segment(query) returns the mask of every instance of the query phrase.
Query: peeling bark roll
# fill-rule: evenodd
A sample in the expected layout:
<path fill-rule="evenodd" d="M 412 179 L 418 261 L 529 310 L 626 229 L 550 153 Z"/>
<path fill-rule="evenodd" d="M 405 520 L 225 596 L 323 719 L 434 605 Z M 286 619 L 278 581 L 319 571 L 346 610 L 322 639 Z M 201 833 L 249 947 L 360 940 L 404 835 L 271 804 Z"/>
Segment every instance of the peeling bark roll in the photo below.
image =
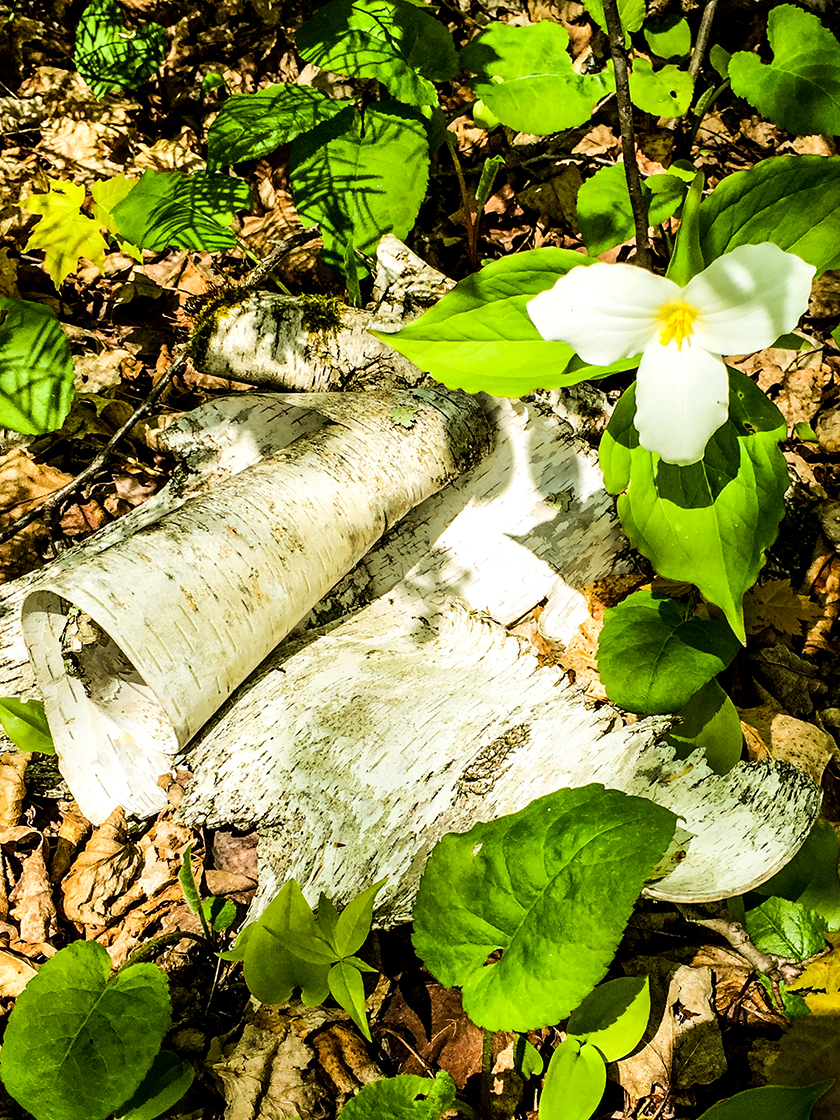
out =
<path fill-rule="evenodd" d="M 478 461 L 492 446 L 492 428 L 474 397 L 438 388 L 408 391 L 294 395 L 287 403 L 320 412 L 326 423 L 104 552 L 36 582 L 22 609 L 24 634 L 66 780 L 85 815 L 99 823 L 117 803 L 138 816 L 156 812 L 165 800 L 156 779 L 171 766 L 173 753 L 193 736 L 269 652 L 398 519 Z"/>

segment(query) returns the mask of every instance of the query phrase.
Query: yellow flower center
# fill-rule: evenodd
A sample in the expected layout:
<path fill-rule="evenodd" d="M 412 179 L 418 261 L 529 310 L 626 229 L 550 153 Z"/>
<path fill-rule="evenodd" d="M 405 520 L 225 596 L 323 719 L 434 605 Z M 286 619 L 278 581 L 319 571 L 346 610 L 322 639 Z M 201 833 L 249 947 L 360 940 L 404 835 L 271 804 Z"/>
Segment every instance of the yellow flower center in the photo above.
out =
<path fill-rule="evenodd" d="M 676 341 L 680 350 L 684 340 L 692 335 L 692 326 L 699 313 L 696 308 L 681 300 L 677 300 L 663 306 L 657 315 L 657 319 L 664 324 L 660 339 L 661 345 L 666 346 L 672 341 Z"/>

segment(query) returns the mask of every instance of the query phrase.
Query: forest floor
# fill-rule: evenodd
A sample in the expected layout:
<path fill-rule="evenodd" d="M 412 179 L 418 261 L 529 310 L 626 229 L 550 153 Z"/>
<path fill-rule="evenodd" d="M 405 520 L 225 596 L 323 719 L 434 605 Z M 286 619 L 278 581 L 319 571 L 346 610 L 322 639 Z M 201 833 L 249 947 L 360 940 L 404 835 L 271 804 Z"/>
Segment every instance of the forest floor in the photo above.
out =
<path fill-rule="evenodd" d="M 96 100 L 74 69 L 72 30 L 84 5 L 67 0 L 20 0 L 0 36 L 3 71 L 0 295 L 42 302 L 54 310 L 72 341 L 79 392 L 62 430 L 39 437 L 12 438 L 0 458 L 0 527 L 7 525 L 83 471 L 166 370 L 190 326 L 189 301 L 243 277 L 252 264 L 241 252 L 146 251 L 142 265 L 117 250 L 106 255 L 104 273 L 82 263 L 56 293 L 39 254 L 23 249 L 36 218 L 17 203 L 56 178 L 89 185 L 100 177 L 203 167 L 208 126 L 227 93 L 250 93 L 272 82 L 310 80 L 292 47 L 305 5 L 229 0 L 202 7 L 187 0 L 124 0 L 129 17 L 166 26 L 171 46 L 160 74 L 137 90 Z M 373 936 L 367 957 L 382 973 L 371 981 L 371 1047 L 337 1009 L 250 1010 L 239 966 L 218 963 L 185 940 L 157 958 L 171 980 L 175 1024 L 166 1045 L 194 1063 L 199 1074 L 187 1095 L 167 1117 L 281 1116 L 256 1104 L 268 1077 L 309 1102 L 310 1116 L 332 1116 L 360 1085 L 384 1074 L 450 1072 L 467 1102 L 492 1117 L 536 1117 L 535 1090 L 512 1073 L 512 1034 L 493 1037 L 489 1093 L 480 1087 L 484 1038 L 461 1012 L 460 997 L 423 972 L 405 928 Z M 840 832 L 840 679 L 836 620 L 840 603 L 840 352 L 829 336 L 840 318 L 840 275 L 828 273 L 817 282 L 803 329 L 815 346 L 801 351 L 768 350 L 736 362 L 777 403 L 790 427 L 807 422 L 819 442 L 791 438 L 784 447 L 792 482 L 786 519 L 760 583 L 747 598 L 748 644 L 728 672 L 730 691 L 746 725 L 749 757 L 795 758 L 824 784 L 824 819 Z M 55 951 L 79 937 L 101 941 L 118 963 L 151 938 L 175 929 L 200 931 L 176 879 L 183 851 L 193 842 L 195 870 L 205 892 L 235 900 L 243 916 L 256 882 L 256 836 L 221 830 L 197 836 L 176 821 L 184 774 L 169 789 L 171 808 L 139 832 L 117 816 L 92 830 L 50 766 L 15 755 L 0 759 L 0 1012 L 8 1013 L 26 982 Z M 742 957 L 667 905 L 641 902 L 631 922 L 611 974 L 648 972 L 660 994 L 681 967 L 672 1005 L 671 1071 L 657 1070 L 651 1053 L 621 1074 L 628 1099 L 613 1082 L 597 1116 L 692 1119 L 716 1100 L 765 1080 L 764 1071 L 791 1026 Z M 469 86 L 456 79 L 446 84 L 443 99 L 468 181 L 474 184 L 489 154 L 506 160 L 480 221 L 479 259 L 485 261 L 541 245 L 583 250 L 575 216 L 576 191 L 591 172 L 620 158 L 620 139 L 614 109 L 608 104 L 587 128 L 546 138 L 485 131 L 472 123 Z M 100 473 L 62 504 L 48 525 L 39 520 L 0 547 L 0 580 L 12 581 L 141 503 L 165 484 L 174 465 L 156 439 L 166 424 L 215 395 L 248 389 L 188 368 L 167 387 L 153 415 L 135 426 Z M 691 155 L 710 184 L 777 153 L 837 155 L 832 139 L 788 136 L 728 93 L 704 120 Z M 433 163 L 430 189 L 409 243 L 422 258 L 456 281 L 469 273 L 462 201 L 453 165 L 444 152 Z M 253 187 L 255 210 L 241 219 L 240 236 L 258 258 L 301 226 L 291 199 L 287 147 L 236 169 Z M 493 16 L 516 23 L 559 18 L 571 33 L 574 56 L 604 53 L 604 43 L 576 0 L 510 2 Z M 341 279 L 319 261 L 317 241 L 289 254 L 279 274 L 292 293 L 345 293 Z M 642 171 L 661 173 L 687 141 L 679 126 L 639 114 Z M 599 703 L 603 701 L 593 657 L 603 602 L 592 596 L 593 616 L 564 665 Z M 487 21 L 486 9 L 452 1 L 439 5 L 460 47 Z M 761 34 L 759 19 L 725 12 L 723 44 L 737 50 Z M 276 1039 L 303 1037 L 307 1052 L 294 1063 Z M 599 384 L 613 402 L 631 378 L 624 374 Z M 559 1027 L 530 1035 L 545 1054 L 559 1036 Z M 0 1117 L 25 1115 L 0 1089 Z M 705 1014 L 703 1029 L 680 1035 L 679 1026 Z M 840 1073 L 838 1057 L 833 1069 L 813 1068 L 810 1082 Z M 225 85 L 203 93 L 202 80 L 215 72 Z M 630 245 L 603 254 L 606 261 L 627 259 Z M 811 1045 L 799 1019 L 803 1063 Z"/>

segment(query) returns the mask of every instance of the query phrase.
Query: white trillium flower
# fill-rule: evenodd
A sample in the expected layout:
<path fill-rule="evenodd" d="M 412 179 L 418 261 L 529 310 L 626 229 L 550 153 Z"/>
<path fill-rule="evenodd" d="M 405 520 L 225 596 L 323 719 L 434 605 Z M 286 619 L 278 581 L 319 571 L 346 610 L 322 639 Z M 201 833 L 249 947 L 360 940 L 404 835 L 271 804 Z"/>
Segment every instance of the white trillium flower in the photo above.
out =
<path fill-rule="evenodd" d="M 751 353 L 768 347 L 780 336 L 791 331 L 807 308 L 815 267 L 771 243 L 740 246 L 716 260 L 682 288 L 673 281 L 632 265 L 599 263 L 574 268 L 527 304 L 528 314 L 544 339 L 567 342 L 587 364 L 603 365 L 642 354 L 637 377 L 635 426 L 642 446 L 667 462 L 687 466 L 702 459 L 710 436 L 728 419 L 729 378 L 721 355 Z"/>

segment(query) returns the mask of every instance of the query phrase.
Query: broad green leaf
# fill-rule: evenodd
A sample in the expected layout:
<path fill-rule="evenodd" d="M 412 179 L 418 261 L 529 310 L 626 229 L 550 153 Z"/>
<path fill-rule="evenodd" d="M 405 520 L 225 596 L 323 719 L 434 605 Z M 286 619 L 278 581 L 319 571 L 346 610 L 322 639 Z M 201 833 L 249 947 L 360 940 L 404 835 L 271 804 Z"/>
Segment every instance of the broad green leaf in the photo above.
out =
<path fill-rule="evenodd" d="M 382 83 L 396 100 L 418 107 L 438 105 L 438 93 L 432 83 L 445 81 L 454 76 L 458 68 L 458 60 L 451 36 L 446 27 L 423 8 L 402 0 L 332 0 L 301 27 L 296 36 L 297 50 L 304 59 L 324 70 L 359 78 L 373 78 Z"/>
<path fill-rule="evenodd" d="M 214 172 L 198 171 L 186 177 L 177 172 L 157 172 L 147 169 L 133 190 L 111 211 L 121 236 L 140 248 L 161 249 L 173 246 L 196 250 L 215 251 L 235 246 L 236 235 L 228 227 L 236 212 L 249 209 L 251 204 L 250 187 L 242 180 Z"/>
<path fill-rule="evenodd" d="M 491 1030 L 528 1030 L 555 1023 L 570 1013 L 604 975 L 646 875 L 671 841 L 675 816 L 652 802 L 594 784 L 578 789 L 565 789 L 536 800 L 520 812 L 475 826 L 467 833 L 446 835 L 434 849 L 423 874 L 414 913 L 414 946 L 427 968 L 446 986 L 462 986 L 465 1011 L 474 1022 Z M 502 949 L 501 959 L 487 964 L 489 956 Z"/>
<path fill-rule="evenodd" d="M 291 178 L 295 204 L 303 223 L 318 223 L 324 243 L 323 259 L 343 272 L 349 284 L 357 282 L 358 267 L 352 250 L 373 255 L 382 236 L 389 232 L 402 239 L 412 228 L 426 190 L 429 165 L 428 141 L 424 119 L 415 112 L 390 101 L 368 106 L 363 117 L 353 108 L 345 109 L 332 120 L 293 141 L 290 163 Z"/>
<path fill-rule="evenodd" d="M 692 696 L 676 714 L 681 722 L 670 730 L 665 737 L 667 742 L 677 748 L 676 758 L 685 758 L 698 748 L 705 752 L 706 760 L 711 770 L 719 774 L 725 774 L 739 761 L 743 746 L 743 735 L 737 710 L 729 697 L 715 680 L 711 680 Z"/>
<path fill-rule="evenodd" d="M 595 257 L 609 249 L 630 239 L 635 235 L 635 224 L 623 164 L 614 164 L 602 168 L 584 182 L 578 194 L 577 202 L 578 218 L 582 236 L 590 255 Z M 650 177 L 642 182 L 648 204 L 650 225 L 658 225 L 675 214 L 683 202 L 687 189 L 685 181 L 679 176 L 664 174 Z"/>
<path fill-rule="evenodd" d="M 201 901 L 201 907 L 202 913 L 212 932 L 220 932 L 230 927 L 236 919 L 237 913 L 236 905 L 232 900 L 223 898 L 219 896 L 212 896 Z"/>
<path fill-rule="evenodd" d="M 318 933 L 274 926 L 268 928 L 282 947 L 298 959 L 312 965 L 329 967 L 339 959 L 331 945 Z"/>
<path fill-rule="evenodd" d="M 322 935 L 331 945 L 335 945 L 335 931 L 339 915 L 337 907 L 325 893 L 321 892 L 317 909 L 317 919 Z"/>
<path fill-rule="evenodd" d="M 36 751 L 45 754 L 55 754 L 55 749 L 42 701 L 35 699 L 23 701 L 17 697 L 0 698 L 0 725 L 7 736 L 18 750 L 26 752 Z"/>
<path fill-rule="evenodd" d="M 697 690 L 725 669 L 740 648 L 740 643 L 726 622 L 692 617 L 693 609 L 674 599 L 660 597 L 644 589 L 632 594 L 613 608 L 606 610 L 598 647 L 598 666 L 603 685 L 611 701 L 629 711 L 649 715 L 679 711 Z"/>
<path fill-rule="evenodd" d="M 594 263 L 593 259 L 568 250 L 547 248 L 516 253 L 495 261 L 463 280 L 430 309 L 396 333 L 371 332 L 450 388 L 461 388 L 472 393 L 484 391 L 497 396 L 521 397 L 539 388 L 553 388 L 608 375 L 618 369 L 632 368 L 639 361 L 631 359 L 606 367 L 590 367 L 579 361 L 567 344 L 542 339 L 527 313 L 526 304 L 537 294 L 548 289 L 572 267 Z"/>
<path fill-rule="evenodd" d="M 703 461 L 686 468 L 661 462 L 658 456 L 640 447 L 633 419 L 635 412 L 635 383 L 620 399 L 601 442 L 600 459 L 608 492 L 620 495 L 617 508 L 624 529 L 633 544 L 663 577 L 695 584 L 707 599 L 721 608 L 738 639 L 745 640 L 742 604 L 743 594 L 755 581 L 783 516 L 783 500 L 788 484 L 786 463 L 777 443 L 787 434 L 783 416 L 750 379 L 730 367 L 729 419 L 710 439 Z"/>
<path fill-rule="evenodd" d="M 522 1078 L 527 1081 L 532 1077 L 541 1075 L 544 1068 L 544 1062 L 538 1051 L 530 1042 L 525 1035 L 519 1035 L 516 1041 L 514 1055 L 515 1068 Z"/>
<path fill-rule="evenodd" d="M 208 132 L 208 168 L 212 170 L 222 166 L 259 158 L 272 152 L 281 145 L 331 119 L 352 103 L 345 100 L 334 100 L 312 87 L 289 84 L 275 84 L 252 94 L 235 94 L 225 101 Z"/>
<path fill-rule="evenodd" d="M 595 75 L 580 75 L 574 69 L 567 48 L 569 40 L 568 32 L 559 24 L 545 20 L 528 26 L 512 26 L 501 23 L 492 23 L 460 51 L 460 65 L 477 75 L 470 84 L 476 95 L 499 120 L 510 127 L 526 133 L 545 135 L 573 128 L 589 119 L 596 103 L 615 88 L 611 68 Z"/>
<path fill-rule="evenodd" d="M 728 79 L 728 68 L 732 55 L 716 43 L 710 48 L 709 55 L 709 62 L 723 80 Z"/>
<path fill-rule="evenodd" d="M 445 1113 L 455 1110 L 456 1104 L 456 1086 L 449 1074 L 441 1070 L 434 1079 L 410 1075 L 400 1075 L 390 1078 L 384 1078 L 363 1086 L 356 1096 L 350 1099 L 339 1114 L 342 1120 L 440 1120 Z"/>
<path fill-rule="evenodd" d="M 827 821 L 817 820 L 805 842 L 790 862 L 769 880 L 754 889 L 758 894 L 780 896 L 799 903 L 824 918 L 830 931 L 840 929 L 840 879 L 838 875 L 838 861 L 840 857 L 840 843 L 834 830 Z"/>
<path fill-rule="evenodd" d="M 632 103 L 645 112 L 664 117 L 680 117 L 687 111 L 691 103 L 694 87 L 692 79 L 688 73 L 672 65 L 667 65 L 654 72 L 651 63 L 641 56 L 635 56 L 630 77 L 630 92 Z"/>
<path fill-rule="evenodd" d="M 758 949 L 763 952 L 803 960 L 820 952 L 827 947 L 823 934 L 826 927 L 825 920 L 799 903 L 776 897 L 770 897 L 758 907 L 746 912 L 744 923 L 748 934 Z"/>
<path fill-rule="evenodd" d="M 618 0 L 618 10 L 620 21 L 625 32 L 633 33 L 639 30 L 644 22 L 645 14 L 645 7 L 644 0 Z M 587 0 L 585 7 L 592 18 L 603 31 L 607 34 L 607 29 L 602 0 Z"/>
<path fill-rule="evenodd" d="M 329 989 L 334 999 L 350 1016 L 368 1041 L 372 1041 L 366 1016 L 364 987 L 360 971 L 347 961 L 340 961 L 331 967 L 328 976 Z"/>
<path fill-rule="evenodd" d="M 116 0 L 92 0 L 82 14 L 76 33 L 74 58 L 77 70 L 97 98 L 102 98 L 116 87 L 128 90 L 140 85 L 156 71 L 166 55 L 166 34 L 163 27 L 155 23 L 147 23 L 131 30 L 124 25 L 122 9 Z"/>
<path fill-rule="evenodd" d="M 151 1068 L 131 1098 L 116 1111 L 116 1120 L 153 1120 L 178 1102 L 191 1086 L 195 1074 L 194 1067 L 171 1051 L 163 1050 L 156 1055 Z"/>
<path fill-rule="evenodd" d="M 303 1003 L 312 1006 L 322 1003 L 329 993 L 327 978 L 330 963 L 316 964 L 300 959 L 284 948 L 278 935 L 292 933 L 313 939 L 318 936 L 318 928 L 312 912 L 295 880 L 290 880 L 281 889 L 257 921 L 248 925 L 240 934 L 233 952 L 218 955 L 225 959 L 242 959 L 245 982 L 251 993 L 263 1003 L 278 1004 L 288 1002 L 295 988 L 301 987 Z"/>
<path fill-rule="evenodd" d="M 0 1056 L 0 1075 L 9 1093 L 38 1120 L 101 1120 L 133 1095 L 151 1066 L 171 1019 L 167 979 L 158 966 L 138 963 L 117 973 L 109 980 L 111 961 L 107 951 L 95 941 L 80 941 L 67 946 L 45 963 L 18 998 L 10 1015 Z"/>
<path fill-rule="evenodd" d="M 0 297 L 0 426 L 28 434 L 38 434 L 59 429 L 67 416 L 74 396 L 74 368 L 67 337 L 51 310 L 44 305 Z"/>
<path fill-rule="evenodd" d="M 840 267 L 840 157 L 805 156 L 775 156 L 724 179 L 704 201 L 700 209 L 700 242 L 706 265 L 740 244 L 756 244 L 768 241 L 814 265 L 818 273 Z"/>
<path fill-rule="evenodd" d="M 32 194 L 21 202 L 21 208 L 42 216 L 30 235 L 25 247 L 27 251 L 44 250 L 46 268 L 56 288 L 60 287 L 65 277 L 76 270 L 79 258 L 83 256 L 102 270 L 107 243 L 103 237 L 98 224 L 79 210 L 85 199 L 85 187 L 67 181 L 49 180 L 49 191 L 45 194 Z"/>
<path fill-rule="evenodd" d="M 588 1120 L 597 1108 L 606 1087 L 606 1068 L 603 1056 L 596 1047 L 572 1038 L 567 1038 L 555 1048 L 550 1060 L 539 1102 L 538 1120 Z"/>
<path fill-rule="evenodd" d="M 124 176 L 114 176 L 114 177 L 94 183 L 90 190 L 93 198 L 92 214 L 95 223 L 107 229 L 109 233 L 117 239 L 122 250 L 140 263 L 143 259 L 142 251 L 119 236 L 119 227 L 113 216 L 112 211 L 133 189 L 139 180 L 129 179 Z"/>
<path fill-rule="evenodd" d="M 671 13 L 650 22 L 644 33 L 645 38 L 652 52 L 662 58 L 669 59 L 687 56 L 691 49 L 691 32 L 687 21 L 679 16 Z"/>
<path fill-rule="evenodd" d="M 728 71 L 733 92 L 758 110 L 760 114 L 778 126 L 800 135 L 840 135 L 840 44 L 818 17 L 789 3 L 771 7 L 768 18 L 767 35 L 774 57 L 767 65 L 754 52 L 740 51 L 731 56 Z"/>
<path fill-rule="evenodd" d="M 813 1104 L 833 1086 L 833 1079 L 804 1087 L 793 1087 L 770 1085 L 743 1091 L 728 1099 L 717 1103 L 703 1113 L 699 1120 L 767 1120 L 808 1120 Z"/>
<path fill-rule="evenodd" d="M 597 986 L 571 1015 L 567 1028 L 567 1035 L 597 1047 L 607 1062 L 615 1061 L 630 1053 L 642 1038 L 650 1016 L 651 1001 L 648 977 L 622 977 Z"/>
<path fill-rule="evenodd" d="M 362 947 L 370 931 L 375 897 L 388 880 L 383 878 L 352 899 L 342 911 L 336 923 L 333 945 L 339 956 L 344 957 L 355 953 Z"/>
<path fill-rule="evenodd" d="M 692 178 L 683 205 L 681 220 L 673 253 L 665 275 L 681 286 L 686 286 L 693 277 L 703 271 L 705 267 L 699 239 L 699 224 L 705 176 L 702 171 L 696 171 Z"/>

